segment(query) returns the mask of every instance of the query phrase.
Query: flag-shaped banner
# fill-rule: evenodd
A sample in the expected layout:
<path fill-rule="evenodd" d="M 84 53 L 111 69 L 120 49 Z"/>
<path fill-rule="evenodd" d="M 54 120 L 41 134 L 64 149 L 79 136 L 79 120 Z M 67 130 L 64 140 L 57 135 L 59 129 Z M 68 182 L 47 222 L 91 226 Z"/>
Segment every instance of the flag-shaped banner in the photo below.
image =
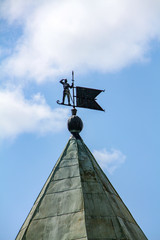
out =
<path fill-rule="evenodd" d="M 96 101 L 96 96 L 100 94 L 100 93 L 104 91 L 105 90 L 100 90 L 88 88 L 80 87 L 76 87 L 76 102 L 77 107 L 93 109 L 98 110 L 104 111 L 101 107 Z"/>

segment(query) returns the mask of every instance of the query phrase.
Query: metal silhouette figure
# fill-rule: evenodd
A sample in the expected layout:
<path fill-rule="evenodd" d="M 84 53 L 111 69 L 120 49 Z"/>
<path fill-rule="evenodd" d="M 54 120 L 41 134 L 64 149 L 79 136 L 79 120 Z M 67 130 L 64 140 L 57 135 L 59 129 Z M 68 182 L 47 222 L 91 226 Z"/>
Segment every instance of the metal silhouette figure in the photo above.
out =
<path fill-rule="evenodd" d="M 72 100 L 69 88 L 73 88 L 73 82 L 72 85 L 69 85 L 67 81 L 67 79 L 63 79 L 61 80 L 60 81 L 60 82 L 63 86 L 63 97 L 61 105 L 62 104 L 66 103 L 65 102 L 66 95 L 68 100 L 68 105 L 72 105 L 70 104 L 70 100 Z"/>

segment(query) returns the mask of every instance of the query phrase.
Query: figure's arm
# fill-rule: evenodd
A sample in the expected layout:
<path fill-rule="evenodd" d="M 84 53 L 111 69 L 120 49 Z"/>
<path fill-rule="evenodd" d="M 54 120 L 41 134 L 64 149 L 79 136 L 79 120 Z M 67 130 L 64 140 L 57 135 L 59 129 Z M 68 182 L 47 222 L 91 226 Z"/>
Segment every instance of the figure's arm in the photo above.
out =
<path fill-rule="evenodd" d="M 61 79 L 60 82 L 62 85 L 64 83 L 64 79 Z"/>
<path fill-rule="evenodd" d="M 71 86 L 70 84 L 70 88 L 73 88 L 73 82 Z"/>

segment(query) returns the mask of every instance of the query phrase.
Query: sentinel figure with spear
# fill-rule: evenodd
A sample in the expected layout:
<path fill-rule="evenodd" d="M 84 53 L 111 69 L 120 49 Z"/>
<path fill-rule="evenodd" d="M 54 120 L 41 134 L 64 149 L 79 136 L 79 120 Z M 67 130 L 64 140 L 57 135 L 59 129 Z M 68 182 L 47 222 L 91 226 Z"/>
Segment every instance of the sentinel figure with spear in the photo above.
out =
<path fill-rule="evenodd" d="M 105 110 L 101 108 L 101 107 L 96 101 L 96 96 L 100 94 L 102 92 L 104 92 L 104 90 L 93 89 L 89 88 L 79 87 L 74 87 L 74 71 L 72 71 L 72 83 L 70 86 L 69 84 L 67 80 L 68 79 L 64 79 L 60 80 L 60 82 L 63 86 L 63 96 L 62 101 L 61 103 L 58 99 L 57 102 L 57 103 L 62 105 L 71 106 L 75 109 L 75 107 L 87 108 L 92 109 L 103 111 Z M 67 95 L 68 103 L 69 104 L 65 104 L 65 99 Z M 73 90 L 73 95 L 72 97 L 70 91 L 71 87 Z M 72 101 L 72 105 L 70 101 L 70 99 Z M 76 89 L 76 93 L 75 95 L 75 91 Z"/>

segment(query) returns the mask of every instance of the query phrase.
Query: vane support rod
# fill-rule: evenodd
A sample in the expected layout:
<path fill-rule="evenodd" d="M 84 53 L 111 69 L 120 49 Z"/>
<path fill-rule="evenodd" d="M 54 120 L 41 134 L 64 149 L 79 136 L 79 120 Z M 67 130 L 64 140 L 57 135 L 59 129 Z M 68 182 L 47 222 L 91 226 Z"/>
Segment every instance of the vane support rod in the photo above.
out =
<path fill-rule="evenodd" d="M 75 108 L 75 100 L 74 87 L 74 71 L 72 71 L 72 80 L 73 94 L 73 108 Z"/>

